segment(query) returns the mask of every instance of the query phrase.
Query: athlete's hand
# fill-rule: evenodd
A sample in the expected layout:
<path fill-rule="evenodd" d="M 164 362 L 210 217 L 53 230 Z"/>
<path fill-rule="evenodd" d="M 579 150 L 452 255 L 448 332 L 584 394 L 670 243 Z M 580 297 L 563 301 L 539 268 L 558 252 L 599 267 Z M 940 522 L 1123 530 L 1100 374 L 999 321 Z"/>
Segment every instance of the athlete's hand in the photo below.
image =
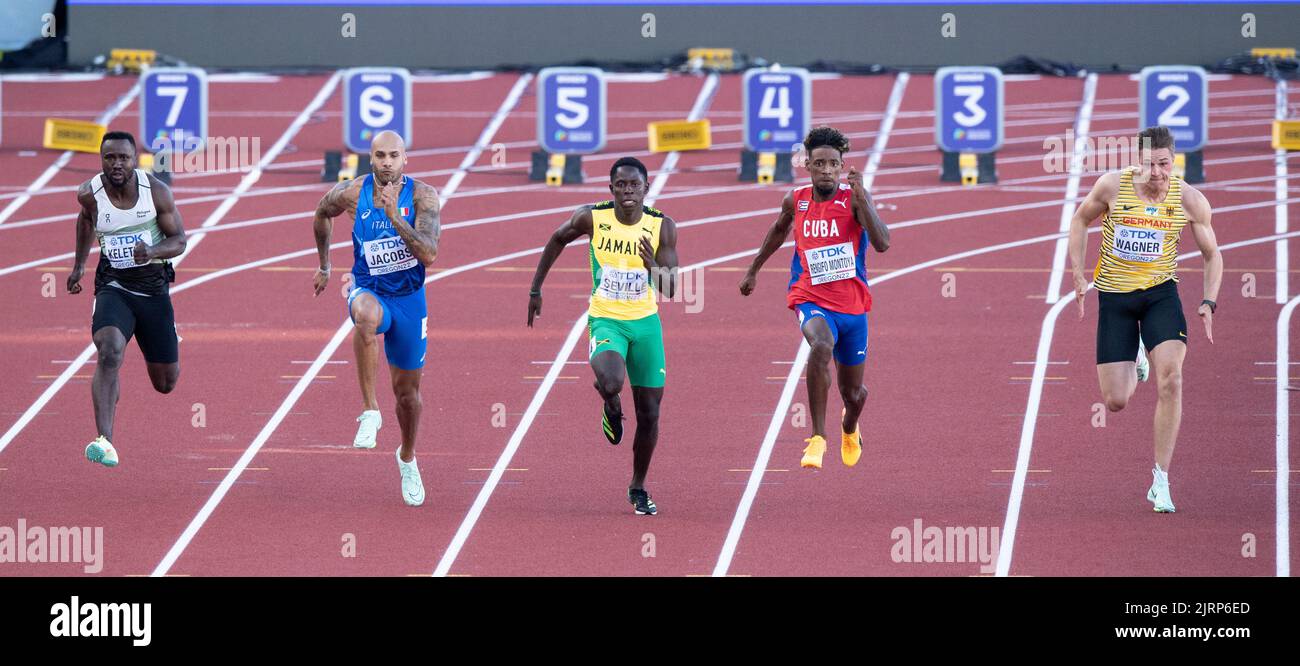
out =
<path fill-rule="evenodd" d="M 318 268 L 313 277 L 314 296 L 319 296 L 325 289 L 328 283 L 330 276 L 330 268 Z"/>
<path fill-rule="evenodd" d="M 389 183 L 381 186 L 379 190 L 379 203 L 391 223 L 398 218 L 398 212 L 396 204 L 402 186 L 398 183 Z"/>
<path fill-rule="evenodd" d="M 1211 344 L 1213 344 L 1212 327 L 1213 313 L 1209 305 L 1205 304 L 1201 304 L 1198 308 L 1197 312 L 1201 319 L 1204 325 L 1206 334 Z"/>
<path fill-rule="evenodd" d="M 744 297 L 752 294 L 756 286 L 757 277 L 755 273 L 751 272 L 747 272 L 743 278 L 739 285 L 740 292 Z"/>
<path fill-rule="evenodd" d="M 535 317 L 541 317 L 542 302 L 542 298 L 540 294 L 530 294 L 527 325 L 531 328 Z"/>
<path fill-rule="evenodd" d="M 863 187 L 862 174 L 854 167 L 850 166 L 847 180 L 854 190 L 858 190 Z"/>
<path fill-rule="evenodd" d="M 1088 281 L 1082 272 L 1075 272 L 1073 276 L 1074 290 L 1078 307 L 1078 316 L 1079 320 L 1083 320 L 1085 315 L 1085 299 L 1088 287 Z"/>
<path fill-rule="evenodd" d="M 67 291 L 71 294 L 79 294 L 82 290 L 82 289 L 79 283 L 84 273 L 84 267 L 75 265 L 67 279 Z"/>
<path fill-rule="evenodd" d="M 640 257 L 643 261 L 648 271 L 657 268 L 657 263 L 655 259 L 655 252 L 648 235 L 644 235 L 640 237 L 638 250 Z"/>
<path fill-rule="evenodd" d="M 145 264 L 152 258 L 151 253 L 151 247 L 142 241 L 138 241 L 134 247 L 133 257 L 136 264 Z"/>

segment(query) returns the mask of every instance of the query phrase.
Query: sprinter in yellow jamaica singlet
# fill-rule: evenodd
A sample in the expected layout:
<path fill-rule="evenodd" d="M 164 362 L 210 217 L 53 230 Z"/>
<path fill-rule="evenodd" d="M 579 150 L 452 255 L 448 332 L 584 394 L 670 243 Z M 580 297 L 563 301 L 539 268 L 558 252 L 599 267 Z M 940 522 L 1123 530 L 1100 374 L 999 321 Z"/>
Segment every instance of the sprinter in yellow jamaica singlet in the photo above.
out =
<path fill-rule="evenodd" d="M 1101 249 L 1093 280 L 1098 292 L 1097 365 L 1099 382 L 1107 409 L 1115 413 L 1125 408 L 1139 380 L 1146 381 L 1149 366 L 1155 371 L 1158 389 L 1154 428 L 1155 433 L 1153 482 L 1147 494 L 1156 512 L 1171 513 L 1175 510 L 1170 494 L 1168 474 L 1181 420 L 1182 367 L 1188 342 L 1188 330 L 1177 288 L 1176 257 L 1182 229 L 1189 227 L 1204 260 L 1203 300 L 1196 311 L 1212 344 L 1212 322 L 1224 267 L 1211 224 L 1211 207 L 1204 195 L 1172 174 L 1174 159 L 1174 137 L 1166 126 L 1153 126 L 1138 133 L 1140 165 L 1102 175 L 1071 218 L 1069 247 L 1079 319 L 1083 320 L 1088 281 L 1083 270 L 1089 223 L 1102 217 Z"/>
<path fill-rule="evenodd" d="M 659 412 L 665 380 L 665 356 L 655 291 L 671 298 L 674 294 L 678 263 L 676 251 L 676 226 L 672 219 L 644 203 L 648 188 L 648 172 L 636 158 L 624 157 L 614 163 L 609 174 L 612 200 L 580 207 L 552 236 L 540 258 L 530 291 L 528 326 L 542 313 L 541 285 L 564 247 L 584 235 L 590 237 L 589 258 L 593 282 L 588 313 L 589 362 L 595 375 L 595 387 L 602 399 L 602 429 L 610 444 L 620 443 L 623 432 L 620 395 L 625 378 L 631 384 L 637 422 L 633 446 L 633 473 L 627 496 L 638 515 L 655 515 L 657 509 L 643 485 L 658 438 Z"/>

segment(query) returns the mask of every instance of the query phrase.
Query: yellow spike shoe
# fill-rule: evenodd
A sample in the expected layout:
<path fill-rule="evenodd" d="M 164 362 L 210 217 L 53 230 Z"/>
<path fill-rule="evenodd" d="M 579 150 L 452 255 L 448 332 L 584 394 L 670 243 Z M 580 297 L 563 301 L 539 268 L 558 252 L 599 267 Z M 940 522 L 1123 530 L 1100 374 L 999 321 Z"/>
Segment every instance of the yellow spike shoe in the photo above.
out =
<path fill-rule="evenodd" d="M 802 468 L 812 468 L 821 469 L 822 465 L 822 460 L 826 447 L 826 441 L 821 435 L 814 435 L 813 437 L 803 440 L 808 442 L 808 446 L 803 450 L 804 454 L 800 463 Z"/>
<path fill-rule="evenodd" d="M 841 451 L 843 463 L 849 467 L 854 466 L 859 460 L 862 452 L 861 439 L 859 429 L 855 426 L 854 433 L 842 433 L 842 440 Z"/>

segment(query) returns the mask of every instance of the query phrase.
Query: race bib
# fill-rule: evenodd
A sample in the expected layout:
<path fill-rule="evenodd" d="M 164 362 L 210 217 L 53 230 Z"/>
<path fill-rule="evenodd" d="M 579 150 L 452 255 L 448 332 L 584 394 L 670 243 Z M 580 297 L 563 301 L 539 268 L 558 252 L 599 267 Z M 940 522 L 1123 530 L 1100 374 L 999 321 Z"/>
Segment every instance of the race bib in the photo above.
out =
<path fill-rule="evenodd" d="M 596 292 L 597 296 L 608 300 L 623 301 L 635 301 L 644 299 L 647 295 L 648 283 L 648 273 L 644 268 L 620 269 L 604 267 L 601 272 L 601 280 Z"/>
<path fill-rule="evenodd" d="M 1115 224 L 1113 228 L 1113 254 L 1117 257 L 1126 261 L 1147 263 L 1159 261 L 1163 253 L 1166 232 L 1161 230 Z"/>
<path fill-rule="evenodd" d="M 113 234 L 106 234 L 102 236 L 101 251 L 112 267 L 118 269 L 134 268 L 143 265 L 136 263 L 134 256 L 134 249 L 137 242 L 143 242 L 147 245 L 151 245 L 150 240 L 150 233 L 146 230 L 134 232 Z"/>
<path fill-rule="evenodd" d="M 394 236 L 363 242 L 363 251 L 370 275 L 381 275 L 416 267 L 417 261 L 411 253 L 401 237 Z"/>
<path fill-rule="evenodd" d="M 837 281 L 849 279 L 855 276 L 855 260 L 852 241 L 839 244 L 810 249 L 805 251 L 805 256 L 808 267 L 811 284 L 816 285 Z"/>

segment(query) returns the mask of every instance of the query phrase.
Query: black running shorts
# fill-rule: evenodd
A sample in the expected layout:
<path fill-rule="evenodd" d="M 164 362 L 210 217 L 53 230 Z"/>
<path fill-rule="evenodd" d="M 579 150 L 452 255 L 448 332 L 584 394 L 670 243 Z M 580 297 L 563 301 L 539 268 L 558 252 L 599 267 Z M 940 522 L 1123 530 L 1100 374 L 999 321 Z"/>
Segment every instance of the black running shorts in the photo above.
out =
<path fill-rule="evenodd" d="M 92 334 L 102 328 L 111 326 L 119 329 L 128 342 L 134 335 L 146 361 L 152 363 L 173 364 L 178 362 L 178 341 L 172 304 L 168 293 L 149 296 L 140 296 L 112 286 L 105 286 L 96 294 L 92 321 Z"/>
<path fill-rule="evenodd" d="M 1169 339 L 1187 343 L 1187 326 L 1175 280 L 1167 281 L 1147 289 L 1121 293 L 1098 292 L 1099 314 L 1097 334 L 1097 364 L 1126 361 L 1135 362 L 1139 337 L 1148 352 Z"/>

